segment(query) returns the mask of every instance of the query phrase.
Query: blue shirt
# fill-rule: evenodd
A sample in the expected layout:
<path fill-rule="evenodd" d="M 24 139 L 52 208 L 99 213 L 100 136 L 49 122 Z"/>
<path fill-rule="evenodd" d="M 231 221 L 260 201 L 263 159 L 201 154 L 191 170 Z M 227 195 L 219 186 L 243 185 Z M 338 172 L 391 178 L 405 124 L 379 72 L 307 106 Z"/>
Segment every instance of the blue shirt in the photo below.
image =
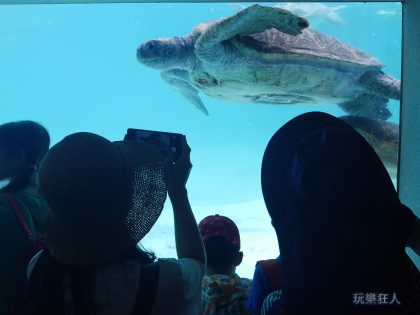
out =
<path fill-rule="evenodd" d="M 268 294 L 274 291 L 271 281 L 261 265 L 257 263 L 254 273 L 253 280 L 253 284 L 250 292 L 247 303 L 248 308 L 255 314 L 260 314 L 261 308 L 264 300 Z M 280 255 L 276 259 L 280 265 Z"/>

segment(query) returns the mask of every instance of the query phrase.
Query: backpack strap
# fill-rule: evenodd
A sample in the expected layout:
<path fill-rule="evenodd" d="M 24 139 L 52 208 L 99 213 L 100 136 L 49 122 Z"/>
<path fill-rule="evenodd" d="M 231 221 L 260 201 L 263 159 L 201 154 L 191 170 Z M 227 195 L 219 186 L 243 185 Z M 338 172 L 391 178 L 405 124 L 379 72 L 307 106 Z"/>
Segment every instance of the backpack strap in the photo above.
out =
<path fill-rule="evenodd" d="M 33 234 L 28 225 L 25 218 L 23 211 L 19 205 L 16 198 L 10 193 L 5 192 L 3 194 L 8 201 L 11 207 L 26 233 L 29 237 L 31 240 L 33 236 Z"/>
<path fill-rule="evenodd" d="M 141 265 L 141 273 L 138 290 L 137 296 L 132 313 L 132 315 L 147 315 L 151 313 L 152 307 L 154 304 L 158 286 L 159 274 L 159 262 L 155 262 L 150 264 L 145 265 Z"/>
<path fill-rule="evenodd" d="M 257 264 L 260 264 L 270 280 L 272 286 L 270 291 L 279 290 L 282 288 L 281 273 L 281 269 L 280 265 L 276 259 L 270 259 L 268 260 L 262 260 L 257 262 Z"/>

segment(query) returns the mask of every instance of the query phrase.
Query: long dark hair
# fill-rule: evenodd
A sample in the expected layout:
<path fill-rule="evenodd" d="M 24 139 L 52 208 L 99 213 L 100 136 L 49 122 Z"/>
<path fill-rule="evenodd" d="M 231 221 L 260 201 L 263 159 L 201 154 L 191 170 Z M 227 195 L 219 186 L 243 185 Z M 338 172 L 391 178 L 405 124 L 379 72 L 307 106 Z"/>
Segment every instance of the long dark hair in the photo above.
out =
<path fill-rule="evenodd" d="M 30 315 L 60 315 L 65 313 L 64 300 L 64 278 L 68 279 L 69 289 L 73 304 L 74 315 L 95 315 L 96 313 L 93 297 L 94 295 L 94 278 L 97 265 L 85 267 L 66 265 L 53 258 L 46 248 L 40 255 L 32 271 L 29 282 L 28 291 L 24 308 L 19 314 Z M 134 246 L 113 259 L 109 263 L 127 260 L 137 260 L 144 264 L 153 263 L 156 259 L 154 253 L 146 251 L 143 247 L 138 246 Z"/>
<path fill-rule="evenodd" d="M 11 122 L 0 125 L 0 147 L 7 153 L 12 155 L 21 150 L 25 153 L 27 168 L 23 175 L 10 182 L 7 186 L 3 187 L 0 191 L 3 192 L 13 192 L 23 188 L 29 184 L 41 161 L 49 149 L 50 141 L 50 137 L 48 131 L 41 125 L 32 121 L 19 121 L 17 122 Z"/>

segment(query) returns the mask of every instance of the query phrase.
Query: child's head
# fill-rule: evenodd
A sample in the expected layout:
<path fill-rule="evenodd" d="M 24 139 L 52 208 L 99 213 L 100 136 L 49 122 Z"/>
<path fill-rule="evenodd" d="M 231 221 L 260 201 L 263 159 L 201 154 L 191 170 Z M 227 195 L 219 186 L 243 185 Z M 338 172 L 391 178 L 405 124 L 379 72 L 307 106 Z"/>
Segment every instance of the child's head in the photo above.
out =
<path fill-rule="evenodd" d="M 11 122 L 0 125 L 0 180 L 10 179 L 10 184 L 3 189 L 11 191 L 22 188 L 28 184 L 32 178 L 41 161 L 48 150 L 50 142 L 50 138 L 46 129 L 38 123 L 31 121 L 20 121 L 16 122 Z"/>
<path fill-rule="evenodd" d="M 201 221 L 198 226 L 206 251 L 208 268 L 217 272 L 220 273 L 232 270 L 242 262 L 243 254 L 240 250 L 240 238 L 239 231 L 235 223 L 227 217 L 216 214 L 217 215 L 208 216 Z"/>

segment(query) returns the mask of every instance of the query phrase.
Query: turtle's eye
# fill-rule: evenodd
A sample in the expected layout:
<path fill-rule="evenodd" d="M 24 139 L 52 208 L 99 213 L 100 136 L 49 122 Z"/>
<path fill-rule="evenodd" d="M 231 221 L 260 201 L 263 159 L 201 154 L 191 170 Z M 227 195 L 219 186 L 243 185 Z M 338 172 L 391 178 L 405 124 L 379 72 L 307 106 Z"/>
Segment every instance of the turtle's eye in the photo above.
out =
<path fill-rule="evenodd" d="M 155 41 L 150 41 L 145 45 L 145 49 L 147 50 L 151 50 L 155 49 L 158 45 L 159 44 Z"/>

